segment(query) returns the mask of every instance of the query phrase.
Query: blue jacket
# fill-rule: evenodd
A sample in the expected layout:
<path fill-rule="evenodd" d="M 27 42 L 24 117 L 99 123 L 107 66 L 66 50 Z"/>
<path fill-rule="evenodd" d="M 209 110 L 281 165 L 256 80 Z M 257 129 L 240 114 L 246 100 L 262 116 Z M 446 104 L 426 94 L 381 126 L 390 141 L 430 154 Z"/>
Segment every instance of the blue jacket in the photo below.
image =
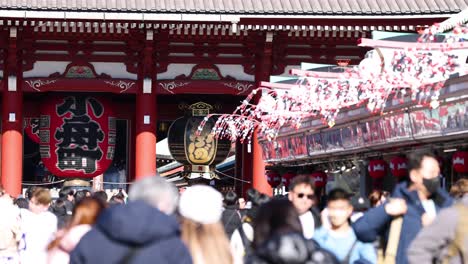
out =
<path fill-rule="evenodd" d="M 397 252 L 396 263 L 400 264 L 404 264 L 408 263 L 407 256 L 407 249 L 414 238 L 422 228 L 421 216 L 426 212 L 423 207 L 416 191 L 409 191 L 408 188 L 407 183 L 399 183 L 396 187 L 392 195 L 393 198 L 401 198 L 406 201 L 408 208 L 407 212 L 404 216 Z M 381 235 L 384 239 L 384 247 L 386 244 L 391 222 L 393 218 L 387 214 L 384 208 L 385 204 L 372 209 L 367 212 L 353 224 L 353 228 L 358 239 L 364 242 L 373 242 Z M 439 188 L 433 199 L 436 206 L 437 211 L 452 204 L 452 199 L 446 191 L 441 188 Z"/>
<path fill-rule="evenodd" d="M 350 251 L 354 243 L 357 239 L 353 230 L 351 228 L 344 237 L 341 233 L 339 236 L 335 235 L 327 228 L 322 227 L 314 232 L 314 240 L 323 248 L 333 253 L 337 257 L 339 261 L 343 262 L 348 254 L 350 254 L 348 262 L 353 264 L 361 262 L 370 263 L 377 263 L 377 256 L 376 251 L 372 243 L 365 243 L 357 241 L 351 253 Z"/>
<path fill-rule="evenodd" d="M 136 201 L 123 205 L 113 206 L 105 210 L 98 219 L 96 226 L 81 239 L 79 243 L 70 255 L 70 263 L 172 263 L 192 263 L 192 259 L 188 250 L 180 238 L 180 232 L 179 225 L 175 218 L 167 215 L 142 201 Z M 126 257 L 127 261 L 123 261 Z"/>

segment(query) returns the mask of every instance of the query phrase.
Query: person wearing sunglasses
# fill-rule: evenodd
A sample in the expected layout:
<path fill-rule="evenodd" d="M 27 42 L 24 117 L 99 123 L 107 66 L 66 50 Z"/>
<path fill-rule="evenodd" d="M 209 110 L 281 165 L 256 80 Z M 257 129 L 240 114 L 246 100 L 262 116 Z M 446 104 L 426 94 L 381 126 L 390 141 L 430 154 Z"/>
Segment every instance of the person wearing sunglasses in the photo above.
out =
<path fill-rule="evenodd" d="M 306 239 L 312 239 L 315 229 L 321 226 L 320 215 L 318 211 L 314 206 L 315 202 L 314 184 L 313 179 L 305 175 L 300 175 L 294 178 L 293 178 L 289 186 L 288 198 L 297 210 L 302 227 L 304 235 Z"/>

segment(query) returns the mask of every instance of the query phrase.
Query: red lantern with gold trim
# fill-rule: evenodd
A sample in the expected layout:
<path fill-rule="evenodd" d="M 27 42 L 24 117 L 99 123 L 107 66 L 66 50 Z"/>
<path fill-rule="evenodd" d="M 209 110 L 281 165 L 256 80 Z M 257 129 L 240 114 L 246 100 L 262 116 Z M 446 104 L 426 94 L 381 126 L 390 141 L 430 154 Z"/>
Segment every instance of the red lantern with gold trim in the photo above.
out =
<path fill-rule="evenodd" d="M 39 117 L 26 117 L 28 118 L 24 118 L 24 130 L 27 135 L 32 141 L 36 143 L 40 143 L 39 132 Z"/>
<path fill-rule="evenodd" d="M 270 170 L 266 172 L 266 174 L 267 180 L 269 184 L 272 188 L 276 188 L 277 187 L 281 184 L 282 180 L 281 176 L 278 172 L 273 170 Z"/>
<path fill-rule="evenodd" d="M 105 172 L 113 160 L 115 148 L 116 132 L 116 121 L 114 116 L 111 102 L 105 98 L 93 96 L 71 95 L 73 96 L 54 96 L 48 97 L 41 107 L 40 126 L 39 132 L 40 140 L 40 152 L 43 163 L 51 173 L 59 177 L 74 178 L 92 178 Z"/>
<path fill-rule="evenodd" d="M 315 187 L 318 188 L 322 188 L 326 186 L 327 182 L 327 175 L 326 173 L 322 171 L 317 171 L 319 172 L 314 172 L 310 174 L 310 176 L 314 181 Z"/>
<path fill-rule="evenodd" d="M 289 171 L 285 173 L 282 176 L 282 184 L 287 188 L 289 188 L 290 183 L 292 179 L 296 176 L 296 173 L 292 171 Z"/>
<path fill-rule="evenodd" d="M 368 169 L 370 177 L 374 179 L 380 179 L 384 177 L 385 175 L 386 166 L 386 162 L 384 160 L 378 159 L 373 160 L 369 161 Z"/>
<path fill-rule="evenodd" d="M 404 177 L 408 175 L 408 160 L 404 157 L 398 156 L 391 159 L 390 162 L 389 166 L 393 176 L 400 178 L 400 177 Z"/>
<path fill-rule="evenodd" d="M 458 173 L 468 173 L 468 152 L 466 151 L 457 151 L 459 152 L 455 152 L 452 157 L 452 163 L 454 171 L 455 171 Z"/>

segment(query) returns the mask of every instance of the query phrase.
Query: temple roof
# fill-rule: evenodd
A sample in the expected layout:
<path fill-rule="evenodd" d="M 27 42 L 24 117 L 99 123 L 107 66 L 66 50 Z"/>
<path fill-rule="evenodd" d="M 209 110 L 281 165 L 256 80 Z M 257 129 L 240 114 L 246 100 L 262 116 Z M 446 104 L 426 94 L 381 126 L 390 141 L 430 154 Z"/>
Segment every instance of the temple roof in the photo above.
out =
<path fill-rule="evenodd" d="M 343 16 L 349 15 L 362 16 L 385 15 L 393 16 L 400 15 L 430 15 L 453 14 L 468 8 L 468 0 L 125 0 L 64 0 L 60 1 L 54 0 L 0 0 L 0 10 L 26 10 L 49 11 L 80 11 L 103 12 L 169 13 L 178 14 L 184 13 L 189 14 L 237 14 L 268 15 Z"/>

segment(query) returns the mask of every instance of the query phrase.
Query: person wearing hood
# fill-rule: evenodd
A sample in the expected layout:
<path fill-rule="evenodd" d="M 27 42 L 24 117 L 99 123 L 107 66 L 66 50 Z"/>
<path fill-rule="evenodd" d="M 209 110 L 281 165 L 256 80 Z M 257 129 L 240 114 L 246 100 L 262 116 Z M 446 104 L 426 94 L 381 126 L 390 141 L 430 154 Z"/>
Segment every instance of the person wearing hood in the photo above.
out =
<path fill-rule="evenodd" d="M 440 187 L 440 170 L 438 162 L 433 153 L 427 152 L 416 152 L 409 156 L 409 173 L 411 184 L 404 182 L 397 185 L 390 200 L 379 206 L 368 211 L 352 225 L 358 239 L 364 242 L 372 242 L 376 240 L 380 234 L 384 239 L 384 245 L 387 244 L 390 232 L 392 220 L 396 217 L 402 217 L 402 224 L 394 227 L 402 226 L 398 240 L 398 244 L 390 243 L 392 247 L 396 246 L 395 263 L 404 264 L 408 263 L 407 254 L 407 249 L 422 227 L 430 224 L 435 218 L 439 210 L 452 205 L 452 199 L 445 190 Z"/>
<path fill-rule="evenodd" d="M 125 205 L 119 205 L 108 208 L 101 214 L 95 225 L 81 240 L 70 255 L 70 263 L 167 263 L 184 264 L 192 263 L 191 255 L 180 237 L 180 229 L 176 218 L 172 215 L 176 208 L 178 200 L 178 193 L 176 187 L 158 176 L 148 177 L 133 183 L 129 193 L 129 203 Z"/>
<path fill-rule="evenodd" d="M 245 264 L 299 264 L 306 263 L 313 264 L 326 263 L 330 264 L 339 263 L 332 253 L 319 247 L 313 240 L 308 240 L 303 236 L 302 227 L 297 209 L 288 199 L 274 199 L 260 206 L 253 224 L 254 228 L 254 239 L 252 245 L 252 250 L 247 256 L 245 260 Z"/>

